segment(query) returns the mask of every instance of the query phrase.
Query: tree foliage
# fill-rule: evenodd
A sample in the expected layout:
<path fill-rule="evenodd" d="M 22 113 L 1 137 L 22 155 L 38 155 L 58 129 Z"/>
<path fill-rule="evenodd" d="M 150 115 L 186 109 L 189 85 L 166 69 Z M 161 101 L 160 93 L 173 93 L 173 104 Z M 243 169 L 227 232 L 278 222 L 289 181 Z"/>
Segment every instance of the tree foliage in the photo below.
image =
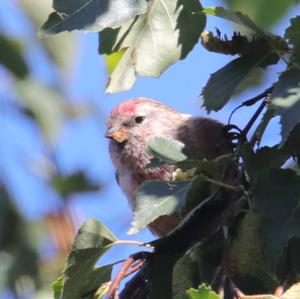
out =
<path fill-rule="evenodd" d="M 100 186 L 90 180 L 84 170 L 70 170 L 68 174 L 62 169 L 57 157 L 56 147 L 61 131 L 65 124 L 90 113 L 88 104 L 83 102 L 71 103 L 66 96 L 70 90 L 67 84 L 66 75 L 73 49 L 75 49 L 74 37 L 54 38 L 38 40 L 36 36 L 36 32 L 48 10 L 46 1 L 23 0 L 11 4 L 21 11 L 17 17 L 26 21 L 24 28 L 19 29 L 22 34 L 13 34 L 9 24 L 1 19 L 0 30 L 0 54 L 1 82 L 0 87 L 1 123 L 1 146 L 2 152 L 0 162 L 0 258 L 1 262 L 0 279 L 0 298 L 31 298 L 37 295 L 38 291 L 49 293 L 49 284 L 63 266 L 63 260 L 72 243 L 75 233 L 76 218 L 70 208 L 70 199 L 74 193 L 98 191 Z M 20 196 L 17 177 L 12 178 L 16 173 L 28 190 L 35 190 L 35 182 L 44 192 L 37 203 L 34 199 Z M 47 63 L 44 69 L 53 73 L 52 82 L 36 75 L 34 67 L 45 62 L 36 57 L 32 60 L 32 55 L 36 55 L 35 48 L 39 49 Z M 28 206 L 33 208 L 40 205 L 42 211 L 36 218 L 29 220 L 23 212 L 19 197 L 24 201 L 29 201 Z M 57 205 L 56 210 L 47 209 L 50 192 L 57 197 Z M 47 260 L 40 252 L 46 253 L 45 246 L 50 246 L 52 257 Z M 26 153 L 26 143 L 35 145 L 34 153 Z M 9 7 L 5 14 L 11 18 L 10 6 L 1 2 L 1 9 Z M 13 21 L 17 28 L 20 19 Z M 31 33 L 25 30 L 31 26 Z M 7 150 L 11 152 L 9 156 L 5 154 Z M 108 268 L 107 277 L 111 274 Z"/>
<path fill-rule="evenodd" d="M 177 165 L 180 170 L 175 173 L 172 182 L 146 181 L 136 192 L 137 204 L 131 233 L 137 232 L 158 217 L 175 213 L 181 220 L 180 224 L 168 235 L 144 245 L 146 252 L 138 252 L 127 259 L 115 277 L 110 277 L 111 266 L 95 267 L 97 259 L 117 241 L 103 225 L 94 220 L 88 220 L 81 228 L 75 239 L 64 273 L 53 285 L 56 298 L 104 298 L 106 293 L 111 298 L 184 298 L 215 299 L 225 297 L 251 298 L 250 294 L 259 294 L 255 298 L 299 298 L 299 253 L 300 216 L 299 207 L 300 196 L 299 157 L 300 44 L 299 15 L 292 18 L 284 36 L 273 35 L 266 30 L 292 5 L 293 1 L 273 1 L 257 1 L 256 5 L 240 1 L 227 1 L 234 10 L 217 7 L 203 8 L 197 0 L 85 1 L 73 1 L 53 0 L 53 10 L 40 32 L 47 35 L 72 30 L 99 31 L 99 53 L 103 55 L 109 64 L 110 72 L 106 92 L 118 92 L 131 88 L 137 75 L 158 77 L 171 65 L 182 59 L 188 59 L 188 55 L 201 36 L 203 46 L 210 51 L 227 55 L 238 55 L 233 60 L 210 76 L 202 91 L 203 105 L 208 112 L 222 109 L 232 98 L 238 87 L 258 68 L 264 72 L 270 65 L 282 64 L 284 69 L 277 80 L 264 92 L 243 103 L 243 107 L 260 103 L 244 130 L 232 125 L 228 127 L 229 135 L 237 141 L 232 155 L 219 157 L 212 161 L 190 159 L 185 155 L 184 146 L 176 141 L 158 138 L 151 140 L 148 145 L 151 152 L 155 157 L 147 167 L 158 167 L 165 164 Z M 241 33 L 233 33 L 232 38 L 223 37 L 218 29 L 216 36 L 209 32 L 204 32 L 207 14 L 218 17 L 239 26 Z M 271 119 L 276 116 L 280 117 L 281 137 L 273 147 L 260 147 L 261 139 Z M 68 194 L 68 178 L 59 182 L 61 192 Z M 120 280 L 135 272 L 132 276 L 119 294 Z M 249 132 L 262 110 L 264 114 L 250 137 Z M 262 12 L 275 10 L 271 18 L 262 18 Z M 18 75 L 26 73 L 24 68 Z"/>

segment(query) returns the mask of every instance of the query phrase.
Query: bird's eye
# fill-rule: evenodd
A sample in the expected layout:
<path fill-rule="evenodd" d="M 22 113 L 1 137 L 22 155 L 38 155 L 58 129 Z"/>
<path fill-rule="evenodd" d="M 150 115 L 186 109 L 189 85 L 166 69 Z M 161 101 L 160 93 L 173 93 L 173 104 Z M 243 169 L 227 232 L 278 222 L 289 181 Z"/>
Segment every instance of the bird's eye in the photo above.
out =
<path fill-rule="evenodd" d="M 139 124 L 143 122 L 145 117 L 143 116 L 136 116 L 134 119 L 135 123 Z"/>

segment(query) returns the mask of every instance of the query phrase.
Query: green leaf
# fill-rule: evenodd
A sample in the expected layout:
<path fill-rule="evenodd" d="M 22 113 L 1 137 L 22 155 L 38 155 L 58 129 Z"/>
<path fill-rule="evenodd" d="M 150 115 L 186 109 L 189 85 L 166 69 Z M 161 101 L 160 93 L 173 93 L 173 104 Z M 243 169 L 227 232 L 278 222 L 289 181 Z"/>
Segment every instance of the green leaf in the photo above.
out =
<path fill-rule="evenodd" d="M 293 54 L 296 61 L 296 63 L 298 63 L 299 68 L 300 66 L 300 16 L 296 16 L 298 17 L 293 18 L 290 20 L 291 24 L 291 26 L 286 29 L 285 36 L 289 41 L 289 43 L 293 45 Z"/>
<path fill-rule="evenodd" d="M 213 111 L 217 111 L 221 109 L 230 99 L 236 90 L 239 84 L 245 80 L 249 74 L 257 68 L 260 67 L 264 68 L 269 65 L 277 63 L 278 59 L 277 55 L 273 53 L 264 51 L 260 53 L 254 53 L 245 55 L 235 59 L 219 70 L 210 76 L 210 78 L 207 83 L 202 92 L 202 96 L 204 97 L 204 102 L 203 104 L 209 112 L 213 110 Z"/>
<path fill-rule="evenodd" d="M 257 0 L 253 1 L 235 0 L 226 0 L 232 10 L 237 11 L 247 12 L 247 15 L 259 25 L 263 28 L 268 28 L 273 25 L 277 22 L 280 21 L 290 7 L 296 4 L 294 0 L 283 0 L 285 1 L 277 0 Z"/>
<path fill-rule="evenodd" d="M 53 282 L 51 286 L 52 286 L 53 293 L 54 299 L 61 299 L 62 290 L 64 282 L 64 279 L 63 275 L 58 278 L 58 279 Z"/>
<path fill-rule="evenodd" d="M 17 77 L 23 79 L 28 75 L 28 68 L 24 58 L 23 55 L 20 44 L 15 40 L 6 37 L 0 34 L 0 63 L 4 66 L 12 73 Z"/>
<path fill-rule="evenodd" d="M 157 159 L 162 162 L 162 166 L 164 164 L 175 164 L 179 162 L 181 162 L 187 159 L 187 156 L 184 154 L 185 146 L 182 142 L 159 136 L 158 137 L 154 137 L 147 141 L 147 145 L 150 152 L 156 159 L 154 162 L 158 163 Z M 155 167 L 157 166 L 155 163 Z"/>
<path fill-rule="evenodd" d="M 222 227 L 228 219 L 228 198 L 225 198 L 223 190 L 218 190 L 215 192 L 210 192 L 209 196 L 205 198 L 202 198 L 202 194 L 199 196 L 197 205 L 193 204 L 194 208 L 191 209 L 172 232 L 162 238 L 153 241 L 148 244 L 156 248 L 156 251 L 168 252 L 169 251 L 175 254 L 186 252 L 188 249 L 187 244 L 193 245 L 191 238 L 192 235 L 194 241 L 196 240 L 200 242 L 204 240 L 221 229 Z M 190 193 L 193 193 L 193 188 Z"/>
<path fill-rule="evenodd" d="M 150 291 L 147 295 L 147 288 L 145 295 L 138 298 L 156 299 L 160 299 L 173 298 L 172 293 L 172 274 L 174 265 L 178 258 L 178 256 L 174 256 L 171 252 L 170 254 L 160 254 L 155 257 L 155 262 L 151 263 L 150 268 L 149 275 L 147 278 L 151 285 Z"/>
<path fill-rule="evenodd" d="M 255 152 L 253 150 L 251 144 L 245 144 L 240 150 L 240 155 L 242 156 L 248 173 L 252 179 L 255 179 L 260 173 L 272 168 L 279 168 L 290 158 L 291 154 L 287 147 L 281 147 L 277 145 L 272 147 L 265 146 L 260 148 Z"/>
<path fill-rule="evenodd" d="M 173 299 L 181 299 L 186 298 L 186 290 L 192 286 L 198 284 L 200 279 L 199 270 L 199 265 L 201 261 L 201 256 L 199 253 L 199 247 L 196 245 L 191 248 L 181 257 L 178 260 L 174 266 L 172 278 Z"/>
<path fill-rule="evenodd" d="M 237 86 L 234 92 L 233 96 L 236 97 L 240 96 L 244 91 L 253 88 L 259 88 L 264 84 L 264 80 L 266 76 L 265 72 L 260 68 L 256 68 Z"/>
<path fill-rule="evenodd" d="M 197 0 L 161 0 L 150 0 L 148 3 L 147 13 L 138 16 L 118 29 L 112 30 L 104 30 L 100 35 L 100 54 L 110 54 L 122 49 L 125 51 L 120 61 L 111 75 L 109 81 L 106 91 L 110 93 L 130 89 L 135 80 L 135 71 L 143 76 L 153 76 L 158 77 L 168 67 L 180 59 L 185 58 L 197 42 L 204 27 L 206 22 L 206 16 L 201 12 L 202 8 L 200 4 Z"/>
<path fill-rule="evenodd" d="M 110 280 L 112 266 L 106 266 L 94 268 L 94 266 L 97 261 L 113 244 L 117 239 L 103 224 L 93 219 L 88 219 L 81 227 L 75 238 L 70 254 L 68 258 L 66 267 L 64 271 L 64 283 L 62 291 L 62 299 L 67 299 L 82 298 L 82 296 L 98 289 L 101 284 Z"/>
<path fill-rule="evenodd" d="M 204 284 L 202 284 L 196 289 L 192 288 L 187 291 L 187 299 L 221 299 L 221 297 L 214 292 L 210 287 Z"/>
<path fill-rule="evenodd" d="M 52 183 L 55 189 L 65 198 L 74 193 L 83 192 L 85 192 L 98 191 L 100 187 L 99 186 L 92 183 L 81 170 L 70 175 L 62 177 L 63 176 L 57 175 L 52 178 Z"/>
<path fill-rule="evenodd" d="M 96 297 L 95 299 L 104 299 L 109 289 L 109 285 L 108 284 L 104 284 L 97 290 Z"/>
<path fill-rule="evenodd" d="M 300 235 L 295 236 L 290 239 L 289 238 L 288 244 L 285 249 L 283 254 L 279 262 L 279 265 L 277 270 L 277 274 L 281 282 L 282 281 L 283 281 L 288 277 L 290 281 L 299 281 L 300 277 L 300 258 L 299 254 L 300 250 Z"/>
<path fill-rule="evenodd" d="M 50 34 L 58 33 L 64 31 L 81 30 L 98 32 L 108 27 L 116 28 L 137 15 L 145 13 L 147 6 L 147 2 L 144 0 L 82 0 L 76 1 L 54 0 L 53 3 L 53 7 L 56 11 L 50 14 L 47 21 L 43 25 L 40 30 L 40 35 L 44 36 Z"/>
<path fill-rule="evenodd" d="M 186 181 L 174 183 L 163 181 L 147 181 L 137 188 L 135 193 L 136 203 L 132 225 L 132 227 L 128 233 L 130 234 L 134 234 L 145 227 L 154 220 L 160 216 L 164 215 L 168 215 L 172 214 L 182 206 L 185 200 L 192 183 L 191 181 Z"/>
<path fill-rule="evenodd" d="M 297 157 L 298 163 L 299 166 L 300 164 L 300 124 L 299 122 L 293 130 L 292 130 L 286 143 L 286 144 L 288 148 L 291 152 L 293 157 Z"/>
<path fill-rule="evenodd" d="M 104 55 L 104 59 L 106 63 L 107 69 L 109 73 L 110 74 L 111 74 L 118 64 L 122 58 L 123 54 L 124 54 L 124 50 L 121 50 L 117 52 L 114 52 L 108 55 Z"/>
<path fill-rule="evenodd" d="M 78 44 L 77 40 L 79 37 L 75 35 L 67 34 L 69 35 L 63 35 L 49 36 L 44 39 L 40 39 L 40 41 L 48 55 L 59 68 L 63 73 L 63 75 L 68 74 L 69 71 L 73 70 L 69 68 L 73 66 L 73 64 L 77 57 L 76 58 Z M 26 15 L 26 18 L 30 19 L 31 23 L 34 27 L 33 31 L 37 31 L 41 25 L 47 17 L 51 9 L 51 5 L 52 1 L 28 0 L 20 0 L 19 3 Z"/>
<path fill-rule="evenodd" d="M 190 167 L 196 167 L 197 169 L 197 173 L 201 173 L 206 174 L 216 179 L 218 178 L 222 178 L 223 176 L 224 171 L 228 165 L 229 166 L 233 161 L 234 157 L 232 154 L 227 154 L 219 156 L 218 157 L 212 160 L 199 160 L 187 161 L 186 165 L 190 165 Z M 183 162 L 182 165 L 185 165 L 185 162 Z"/>
<path fill-rule="evenodd" d="M 262 36 L 266 36 L 266 33 L 253 21 L 246 15 L 241 13 L 242 12 L 233 12 L 222 7 L 209 7 L 203 9 L 203 12 L 209 15 L 213 15 L 230 21 L 240 25 L 242 25 L 249 29 L 253 31 L 257 34 Z"/>
<path fill-rule="evenodd" d="M 266 246 L 266 254 L 271 262 L 271 266 L 274 271 L 276 268 L 279 258 L 291 237 L 300 233 L 300 176 L 297 176 L 294 171 L 287 169 L 270 169 L 260 174 L 256 181 L 253 191 L 254 198 L 255 212 L 258 216 L 261 224 Z"/>
<path fill-rule="evenodd" d="M 31 112 L 39 125 L 44 135 L 45 139 L 49 142 L 54 142 L 58 134 L 63 122 L 65 105 L 64 104 L 64 98 L 54 89 L 48 86 L 42 84 L 36 81 L 28 80 L 23 80 L 16 85 L 19 98 L 19 101 L 23 103 L 26 108 Z"/>
<path fill-rule="evenodd" d="M 286 141 L 290 133 L 294 128 L 300 120 L 300 70 L 294 68 L 286 71 L 281 74 L 279 81 L 275 84 L 274 89 L 271 95 L 270 100 L 271 107 L 275 110 L 275 112 L 281 116 L 280 120 L 281 126 L 281 132 L 282 142 Z"/>

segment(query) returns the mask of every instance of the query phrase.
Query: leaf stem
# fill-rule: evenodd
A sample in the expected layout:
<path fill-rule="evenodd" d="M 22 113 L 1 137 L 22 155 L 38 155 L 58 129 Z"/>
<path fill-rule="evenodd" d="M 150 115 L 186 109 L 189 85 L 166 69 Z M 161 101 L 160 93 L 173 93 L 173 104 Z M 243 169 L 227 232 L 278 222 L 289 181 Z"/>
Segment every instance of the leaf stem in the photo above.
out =
<path fill-rule="evenodd" d="M 232 190 L 237 191 L 242 191 L 244 190 L 243 186 L 240 185 L 238 186 L 231 185 L 224 182 L 215 180 L 203 174 L 200 174 L 202 178 L 206 181 L 219 186 L 222 187 Z"/>
<path fill-rule="evenodd" d="M 265 91 L 254 97 L 248 100 L 244 101 L 232 111 L 230 115 L 228 121 L 228 125 L 229 123 L 230 125 L 233 114 L 239 109 L 245 106 L 251 106 L 258 102 L 260 100 L 267 97 L 273 90 L 273 86 L 270 87 L 265 90 Z M 245 137 L 251 127 L 255 121 L 259 114 L 256 116 L 256 113 L 252 118 L 255 116 L 255 117 L 253 120 L 251 119 L 243 131 Z M 249 125 L 249 129 L 248 127 Z M 246 130 L 247 128 L 247 132 Z"/>
<path fill-rule="evenodd" d="M 147 259 L 153 253 L 145 252 L 138 252 L 132 255 L 127 259 L 125 261 L 113 280 L 112 280 L 107 293 L 107 298 L 111 299 L 120 298 L 119 293 L 119 288 L 122 280 L 135 272 L 139 271 Z"/>
<path fill-rule="evenodd" d="M 148 248 L 153 248 L 150 244 L 139 241 L 131 240 L 118 240 L 114 242 L 113 245 L 124 245 L 122 244 L 129 245 L 133 245 L 142 246 Z"/>
<path fill-rule="evenodd" d="M 262 112 L 266 105 L 266 103 L 267 102 L 263 101 L 258 108 L 246 126 L 243 131 L 244 136 L 246 136 L 253 125 L 257 119 L 261 112 Z"/>

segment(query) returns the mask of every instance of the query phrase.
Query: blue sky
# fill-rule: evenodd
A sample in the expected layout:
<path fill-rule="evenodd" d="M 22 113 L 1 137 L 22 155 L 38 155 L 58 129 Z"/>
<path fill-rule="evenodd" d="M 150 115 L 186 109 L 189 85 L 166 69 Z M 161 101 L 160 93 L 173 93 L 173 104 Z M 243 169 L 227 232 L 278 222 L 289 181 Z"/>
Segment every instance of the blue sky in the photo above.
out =
<path fill-rule="evenodd" d="M 190 113 L 194 115 L 205 116 L 205 111 L 201 106 L 201 99 L 199 95 L 210 75 L 228 62 L 234 58 L 208 52 L 198 43 L 186 59 L 177 63 L 169 68 L 159 79 L 138 77 L 137 81 L 130 91 L 110 95 L 104 93 L 107 77 L 104 62 L 97 53 L 98 41 L 97 33 L 76 33 L 79 48 L 67 85 L 66 91 L 68 96 L 71 100 L 84 99 L 94 105 L 95 109 L 91 117 L 66 123 L 58 139 L 55 150 L 59 165 L 65 174 L 83 168 L 94 181 L 103 183 L 105 187 L 101 192 L 95 194 L 73 195 L 72 204 L 80 215 L 81 221 L 89 217 L 94 217 L 106 224 L 120 239 L 128 239 L 126 232 L 129 227 L 131 216 L 126 200 L 114 180 L 114 173 L 107 150 L 107 141 L 104 137 L 105 127 L 105 119 L 115 105 L 127 99 L 139 96 L 157 99 L 171 106 L 184 113 Z M 5 129 L 0 130 L 0 137 L 3 143 L 0 149 L 0 166 L 15 195 L 19 210 L 29 219 L 36 219 L 48 211 L 56 208 L 59 201 L 57 196 L 41 178 L 28 172 L 28 165 L 24 165 L 24 161 L 35 160 L 43 155 L 44 148 L 37 138 L 37 132 L 29 121 L 18 119 L 14 113 L 5 105 L 13 95 L 9 81 L 4 73 L 0 71 L 0 90 L 1 110 L 0 127 Z M 0 5 L 0 17 L 2 30 L 11 35 L 22 38 L 29 38 L 31 42 L 27 57 L 34 76 L 45 82 L 55 82 L 57 78 L 54 71 L 41 50 L 32 28 L 17 8 L 17 1 L 1 0 Z M 249 99 L 269 86 L 274 82 L 278 72 L 282 68 L 276 66 L 267 69 L 264 85 L 258 90 L 252 89 L 237 96 L 241 100 Z M 206 30 L 215 31 L 215 27 L 221 28 L 222 33 L 230 34 L 233 30 L 230 23 L 214 17 L 209 17 Z M 249 115 L 256 109 L 253 107 L 240 110 L 233 116 L 233 123 L 243 127 L 247 122 Z M 271 145 L 279 141 L 279 128 L 275 119 L 268 131 L 263 143 Z M 232 109 L 238 105 L 237 100 L 229 104 L 220 113 L 212 113 L 210 117 L 226 122 Z M 282 22 L 271 30 L 276 33 L 282 34 L 284 29 L 289 23 L 289 18 L 296 14 L 295 9 L 289 12 Z M 154 237 L 145 229 L 136 236 L 130 237 L 139 240 L 150 240 Z M 115 250 L 112 258 L 123 257 L 128 254 L 127 247 L 121 250 Z M 208 1 L 201 1 L 204 6 L 219 5 L 220 1 Z M 106 257 L 104 261 L 111 261 L 111 255 Z"/>

